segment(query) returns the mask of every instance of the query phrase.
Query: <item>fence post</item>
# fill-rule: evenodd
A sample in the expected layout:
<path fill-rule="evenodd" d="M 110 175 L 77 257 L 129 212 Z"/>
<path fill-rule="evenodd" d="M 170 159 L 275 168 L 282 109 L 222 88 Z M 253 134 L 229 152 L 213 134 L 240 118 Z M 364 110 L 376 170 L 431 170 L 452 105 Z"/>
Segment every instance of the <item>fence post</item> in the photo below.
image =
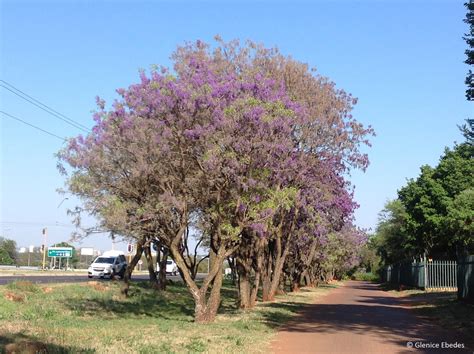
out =
<path fill-rule="evenodd" d="M 428 278 L 428 274 L 426 258 L 426 253 L 424 253 L 423 263 L 424 271 L 424 287 L 425 291 L 426 291 L 429 285 Z"/>

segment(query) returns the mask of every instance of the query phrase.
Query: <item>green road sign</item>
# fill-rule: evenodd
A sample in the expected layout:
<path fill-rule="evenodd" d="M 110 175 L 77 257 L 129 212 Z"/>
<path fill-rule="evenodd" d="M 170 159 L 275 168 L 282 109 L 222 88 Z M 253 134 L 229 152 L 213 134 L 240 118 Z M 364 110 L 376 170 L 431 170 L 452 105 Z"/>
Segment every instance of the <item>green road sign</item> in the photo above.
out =
<path fill-rule="evenodd" d="M 57 257 L 68 258 L 72 258 L 72 247 L 49 247 L 48 250 L 48 257 Z"/>

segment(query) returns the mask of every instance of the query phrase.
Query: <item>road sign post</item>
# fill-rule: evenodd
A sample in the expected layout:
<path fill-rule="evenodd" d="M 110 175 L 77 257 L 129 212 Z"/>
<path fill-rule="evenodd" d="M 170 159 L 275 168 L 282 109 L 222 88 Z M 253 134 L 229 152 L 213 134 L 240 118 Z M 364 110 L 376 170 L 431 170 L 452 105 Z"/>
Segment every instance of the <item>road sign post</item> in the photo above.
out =
<path fill-rule="evenodd" d="M 73 247 L 49 247 L 48 250 L 48 257 L 53 257 L 68 258 L 72 258 Z"/>
<path fill-rule="evenodd" d="M 66 258 L 67 262 L 66 266 L 66 270 L 69 264 L 69 258 L 72 258 L 73 252 L 73 248 L 71 247 L 49 247 L 48 250 L 48 257 L 54 259 L 54 264 L 53 268 L 55 268 L 56 264 L 56 258 L 59 258 L 59 269 L 61 269 L 62 258 Z"/>
<path fill-rule="evenodd" d="M 43 236 L 43 246 L 42 244 L 43 258 L 42 269 L 45 270 L 46 252 L 46 248 L 47 232 L 47 228 L 43 228 L 42 232 Z"/>

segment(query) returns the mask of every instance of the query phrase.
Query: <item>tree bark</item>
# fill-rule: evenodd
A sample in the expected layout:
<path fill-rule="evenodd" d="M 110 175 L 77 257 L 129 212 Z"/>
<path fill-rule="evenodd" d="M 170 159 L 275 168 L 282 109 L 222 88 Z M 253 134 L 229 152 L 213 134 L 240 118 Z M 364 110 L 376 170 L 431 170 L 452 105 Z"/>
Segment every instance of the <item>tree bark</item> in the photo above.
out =
<path fill-rule="evenodd" d="M 126 270 L 124 274 L 123 283 L 121 290 L 121 294 L 125 296 L 128 296 L 128 290 L 129 292 L 131 273 L 132 275 L 133 271 L 141 257 L 143 252 L 143 246 L 145 242 L 145 238 L 141 238 L 137 240 L 136 249 L 136 253 L 129 264 L 127 266 Z"/>
<path fill-rule="evenodd" d="M 206 323 L 211 322 L 215 319 L 220 303 L 220 293 L 222 285 L 223 276 L 222 272 L 224 259 L 229 256 L 233 250 L 228 250 L 222 245 L 216 254 L 211 248 L 211 254 L 210 261 L 211 265 L 209 273 L 204 279 L 200 289 L 192 277 L 191 272 L 178 248 L 177 242 L 171 244 L 170 251 L 175 261 L 181 272 L 184 281 L 191 293 L 195 302 L 195 321 L 199 323 Z M 208 288 L 211 287 L 210 295 L 207 297 Z"/>
<path fill-rule="evenodd" d="M 282 234 L 281 230 L 274 241 L 273 240 L 274 245 L 270 249 L 269 254 L 274 254 L 274 261 L 271 255 L 267 256 L 268 258 L 268 263 L 266 268 L 264 274 L 262 285 L 262 301 L 273 301 L 279 285 L 281 276 L 283 271 L 283 266 L 289 251 L 289 247 L 291 236 L 292 227 L 290 229 L 284 247 L 282 244 Z"/>
<path fill-rule="evenodd" d="M 147 266 L 149 274 L 149 279 L 150 285 L 156 289 L 159 289 L 159 286 L 155 270 L 153 258 L 151 251 L 152 244 L 148 245 L 148 246 L 144 247 L 144 251 L 147 262 Z"/>
<path fill-rule="evenodd" d="M 239 300 L 239 307 L 243 309 L 247 309 L 250 308 L 250 280 L 249 280 L 246 272 L 239 272 L 239 295 L 240 293 Z"/>
<path fill-rule="evenodd" d="M 161 246 L 161 244 L 160 243 L 159 252 L 160 257 L 158 262 L 159 266 L 158 277 L 158 282 L 160 290 L 166 290 L 167 281 L 166 276 L 166 264 L 168 257 L 169 250 L 165 247 Z M 161 256 L 160 254 L 161 251 Z"/>
<path fill-rule="evenodd" d="M 208 323 L 214 321 L 219 307 L 220 306 L 221 290 L 223 278 L 223 260 L 213 281 L 210 295 L 206 303 L 206 294 L 202 292 L 203 289 L 201 289 L 201 301 L 199 301 L 199 306 L 196 306 L 195 317 L 195 321 L 198 323 Z"/>
<path fill-rule="evenodd" d="M 271 301 L 270 293 L 271 291 L 271 266 L 268 265 L 264 271 L 262 277 L 262 302 Z M 271 261 L 272 260 L 268 261 L 271 262 Z"/>

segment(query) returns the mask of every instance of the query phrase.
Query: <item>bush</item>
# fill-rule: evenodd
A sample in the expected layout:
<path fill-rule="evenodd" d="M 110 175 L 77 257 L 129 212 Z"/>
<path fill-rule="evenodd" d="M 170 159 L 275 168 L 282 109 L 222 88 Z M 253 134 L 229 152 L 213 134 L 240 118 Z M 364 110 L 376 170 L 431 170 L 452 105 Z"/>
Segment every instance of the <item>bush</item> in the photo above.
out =
<path fill-rule="evenodd" d="M 375 282 L 380 280 L 379 276 L 376 274 L 369 272 L 357 272 L 353 274 L 351 278 L 354 280 L 363 281 L 373 281 Z"/>

